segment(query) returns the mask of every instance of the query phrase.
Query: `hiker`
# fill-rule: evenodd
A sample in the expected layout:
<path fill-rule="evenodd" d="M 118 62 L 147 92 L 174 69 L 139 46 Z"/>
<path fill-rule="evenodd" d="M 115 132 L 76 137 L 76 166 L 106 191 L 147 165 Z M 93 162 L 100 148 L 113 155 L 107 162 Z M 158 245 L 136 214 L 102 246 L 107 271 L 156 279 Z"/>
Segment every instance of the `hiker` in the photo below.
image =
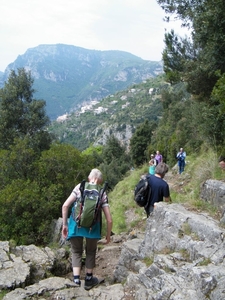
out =
<path fill-rule="evenodd" d="M 225 156 L 221 156 L 219 159 L 219 166 L 224 172 L 225 168 Z"/>
<path fill-rule="evenodd" d="M 159 150 L 157 150 L 156 153 L 155 158 L 157 162 L 157 164 L 163 162 L 163 158 L 162 153 L 161 155 Z"/>
<path fill-rule="evenodd" d="M 93 269 L 95 266 L 96 254 L 97 246 L 97 242 L 101 237 L 101 219 L 99 214 L 96 222 L 92 228 L 80 227 L 78 223 L 71 216 L 68 223 L 68 213 L 70 206 L 79 200 L 81 196 L 80 185 L 82 184 L 78 184 L 64 203 L 62 207 L 62 216 L 63 220 L 62 235 L 64 239 L 70 240 L 71 245 L 72 259 L 72 264 L 74 280 L 75 286 L 79 287 L 81 285 L 80 276 L 82 260 L 83 246 L 83 238 L 86 238 L 86 258 L 85 262 L 86 272 L 84 287 L 87 291 L 96 286 L 99 284 L 98 278 L 93 276 Z M 109 207 L 107 194 L 104 192 L 101 202 L 101 210 L 103 210 L 106 219 L 107 225 L 107 230 L 105 244 L 108 244 L 110 241 L 111 232 L 112 228 L 112 219 Z M 97 169 L 92 169 L 88 177 L 88 182 L 92 185 L 96 186 L 97 189 L 102 182 L 102 173 Z"/>
<path fill-rule="evenodd" d="M 178 152 L 176 158 L 177 156 L 178 164 L 178 171 L 180 175 L 184 170 L 185 164 L 186 152 L 184 152 L 183 148 L 180 148 L 180 151 Z"/>
<path fill-rule="evenodd" d="M 151 158 L 149 162 L 149 174 L 154 175 L 155 173 L 155 168 L 157 164 L 155 158 L 154 154 L 151 154 Z"/>
<path fill-rule="evenodd" d="M 154 209 L 154 205 L 156 202 L 160 202 L 164 200 L 167 202 L 171 202 L 169 187 L 168 183 L 163 179 L 165 175 L 168 171 L 168 165 L 164 163 L 160 163 L 156 166 L 155 171 L 155 175 L 153 175 L 149 176 L 149 184 L 151 188 L 151 191 L 150 198 L 147 205 L 146 204 L 145 209 L 147 216 L 148 218 L 150 214 Z"/>

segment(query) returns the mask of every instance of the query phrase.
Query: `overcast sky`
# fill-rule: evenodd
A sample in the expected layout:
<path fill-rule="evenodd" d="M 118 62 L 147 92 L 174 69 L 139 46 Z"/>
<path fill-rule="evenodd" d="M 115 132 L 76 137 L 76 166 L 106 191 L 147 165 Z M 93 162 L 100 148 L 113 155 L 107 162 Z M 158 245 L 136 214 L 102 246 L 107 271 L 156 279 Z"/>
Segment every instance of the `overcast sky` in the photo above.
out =
<path fill-rule="evenodd" d="M 0 71 L 4 71 L 7 66 L 16 59 L 18 55 L 24 54 L 28 48 L 32 48 L 42 44 L 55 44 L 60 43 L 82 47 L 87 49 L 104 50 L 116 50 L 127 51 L 144 59 L 153 61 L 157 61 L 161 60 L 161 56 L 164 45 L 163 41 L 164 37 L 165 29 L 174 28 L 176 32 L 182 31 L 178 23 L 175 22 L 169 25 L 163 21 L 164 12 L 155 0 L 0 0 L 1 13 L 0 18 Z"/>

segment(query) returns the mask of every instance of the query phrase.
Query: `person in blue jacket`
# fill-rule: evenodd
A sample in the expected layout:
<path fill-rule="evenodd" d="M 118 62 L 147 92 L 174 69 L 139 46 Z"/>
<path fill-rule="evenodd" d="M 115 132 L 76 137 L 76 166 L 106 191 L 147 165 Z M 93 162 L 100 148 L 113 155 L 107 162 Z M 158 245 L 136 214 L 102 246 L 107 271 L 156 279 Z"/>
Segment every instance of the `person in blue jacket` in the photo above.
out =
<path fill-rule="evenodd" d="M 183 171 L 184 173 L 184 169 L 186 164 L 185 160 L 186 158 L 186 152 L 182 149 L 184 148 L 180 148 L 180 150 L 177 154 L 178 167 L 178 171 L 180 175 Z"/>
<path fill-rule="evenodd" d="M 151 158 L 149 162 L 149 174 L 154 175 L 155 173 L 155 169 L 157 164 L 155 158 L 154 154 L 151 154 Z"/>
<path fill-rule="evenodd" d="M 99 284 L 98 278 L 93 276 L 93 269 L 95 265 L 97 246 L 98 239 L 101 239 L 101 223 L 100 216 L 98 221 L 94 224 L 92 228 L 80 227 L 70 214 L 69 223 L 68 220 L 68 213 L 69 209 L 74 202 L 79 200 L 81 195 L 80 188 L 80 184 L 78 184 L 64 203 L 62 207 L 62 218 L 63 220 L 62 235 L 64 239 L 70 240 L 71 245 L 72 259 L 72 266 L 73 270 L 74 282 L 75 286 L 79 287 L 81 284 L 80 277 L 82 261 L 83 247 L 83 238 L 86 238 L 86 258 L 85 262 L 86 272 L 84 288 L 88 290 Z M 112 219 L 109 207 L 107 194 L 104 192 L 101 203 L 101 208 L 104 213 L 106 219 L 107 227 L 106 239 L 105 242 L 106 244 L 110 242 L 112 226 Z M 97 169 L 92 169 L 88 177 L 88 181 L 93 185 L 99 186 L 102 182 L 102 173 Z"/>

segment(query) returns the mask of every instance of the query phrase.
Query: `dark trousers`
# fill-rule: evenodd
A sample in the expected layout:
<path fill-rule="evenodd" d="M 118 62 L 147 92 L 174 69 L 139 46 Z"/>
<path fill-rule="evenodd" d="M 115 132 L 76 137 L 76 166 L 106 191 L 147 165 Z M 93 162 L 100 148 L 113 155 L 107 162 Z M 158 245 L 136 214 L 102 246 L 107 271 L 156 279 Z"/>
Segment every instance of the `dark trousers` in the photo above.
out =
<path fill-rule="evenodd" d="M 72 267 L 81 267 L 82 262 L 83 246 L 83 237 L 75 237 L 70 239 L 71 244 L 72 260 Z M 96 253 L 97 247 L 97 243 L 98 239 L 94 239 L 86 238 L 85 253 L 86 253 L 85 266 L 85 267 L 89 269 L 93 269 L 95 266 Z"/>
<path fill-rule="evenodd" d="M 179 174 L 181 174 L 184 170 L 185 165 L 185 161 L 178 161 Z"/>
<path fill-rule="evenodd" d="M 147 213 L 147 219 L 152 211 L 153 213 L 154 207 L 154 205 L 147 205 L 149 206 L 145 207 L 146 215 Z"/>

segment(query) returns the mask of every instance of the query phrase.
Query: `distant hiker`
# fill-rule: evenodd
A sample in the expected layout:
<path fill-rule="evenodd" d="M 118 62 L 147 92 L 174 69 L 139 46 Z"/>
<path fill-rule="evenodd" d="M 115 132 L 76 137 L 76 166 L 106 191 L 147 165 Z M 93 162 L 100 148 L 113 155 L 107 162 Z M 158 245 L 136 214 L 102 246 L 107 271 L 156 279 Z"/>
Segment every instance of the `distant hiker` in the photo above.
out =
<path fill-rule="evenodd" d="M 62 215 L 63 221 L 62 236 L 68 240 L 70 240 L 71 245 L 73 274 L 75 286 L 81 286 L 80 275 L 82 262 L 83 246 L 83 238 L 86 238 L 86 258 L 85 262 L 86 272 L 84 288 L 88 290 L 99 284 L 99 279 L 93 276 L 93 269 L 95 266 L 97 242 L 101 237 L 101 210 L 103 210 L 107 223 L 106 244 L 110 242 L 110 239 L 112 227 L 112 219 L 109 207 L 107 195 L 105 191 L 101 190 L 99 185 L 102 183 L 102 173 L 97 169 L 92 169 L 88 177 L 88 182 L 85 184 L 83 190 L 81 187 L 83 182 L 75 187 L 70 195 L 64 203 L 62 207 Z M 68 212 L 71 205 L 75 203 L 75 209 L 71 210 L 73 212 L 83 204 L 81 195 L 86 192 L 86 197 L 89 197 L 88 200 L 83 199 L 90 202 L 85 202 L 90 208 L 92 199 L 100 197 L 99 206 L 100 204 L 100 209 L 95 221 L 91 220 L 91 226 L 89 223 L 86 228 L 82 219 L 82 210 L 74 221 L 74 214 L 71 212 L 70 218 L 68 223 Z M 90 218 L 90 214 L 86 213 L 86 219 Z"/>
<path fill-rule="evenodd" d="M 151 158 L 149 162 L 149 174 L 154 175 L 155 174 L 155 170 L 157 163 L 155 159 L 155 158 L 154 154 L 151 154 Z"/>
<path fill-rule="evenodd" d="M 156 202 L 160 202 L 164 200 L 167 202 L 171 202 L 169 187 L 168 183 L 163 179 L 165 175 L 168 171 L 168 165 L 164 163 L 160 163 L 156 166 L 155 171 L 155 175 L 149 176 L 149 184 L 151 188 L 151 191 L 150 198 L 147 205 L 145 206 L 145 210 L 148 217 L 153 210 L 154 209 L 154 205 Z"/>
<path fill-rule="evenodd" d="M 159 150 L 157 150 L 156 153 L 155 158 L 157 162 L 157 164 L 163 162 L 163 158 L 162 153 L 161 155 Z"/>
<path fill-rule="evenodd" d="M 222 155 L 219 159 L 219 167 L 223 170 L 225 170 L 225 157 L 223 156 Z"/>
<path fill-rule="evenodd" d="M 178 169 L 180 175 L 184 170 L 185 164 L 186 164 L 185 160 L 186 156 L 186 152 L 183 151 L 183 148 L 180 148 L 180 151 L 178 152 L 176 158 L 177 156 L 178 164 Z"/>

